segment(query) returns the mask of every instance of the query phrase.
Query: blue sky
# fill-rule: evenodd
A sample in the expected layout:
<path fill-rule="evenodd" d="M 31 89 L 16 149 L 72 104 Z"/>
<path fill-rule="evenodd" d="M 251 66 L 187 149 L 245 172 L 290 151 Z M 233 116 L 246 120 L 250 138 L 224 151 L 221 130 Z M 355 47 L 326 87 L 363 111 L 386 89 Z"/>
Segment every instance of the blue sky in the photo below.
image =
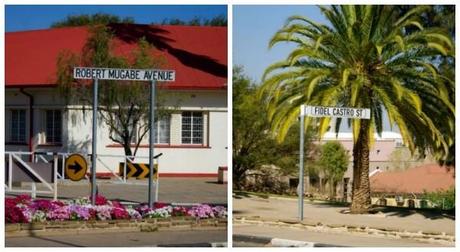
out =
<path fill-rule="evenodd" d="M 227 7 L 224 5 L 191 5 L 187 6 L 171 5 L 123 5 L 119 6 L 111 5 L 5 5 L 5 18 L 6 22 L 5 29 L 6 32 L 26 30 L 43 29 L 47 28 L 54 22 L 65 19 L 69 15 L 103 13 L 107 13 L 124 17 L 130 17 L 134 18 L 136 23 L 145 24 L 149 24 L 153 22 L 160 22 L 166 18 L 169 19 L 178 18 L 185 21 L 191 20 L 195 17 L 210 19 L 221 14 L 227 16 Z"/>
<path fill-rule="evenodd" d="M 243 66 L 245 70 L 245 74 L 258 83 L 262 75 L 267 66 L 279 60 L 283 60 L 294 47 L 289 44 L 279 44 L 268 50 L 268 43 L 271 38 L 284 24 L 289 16 L 296 15 L 300 15 L 305 16 L 317 22 L 326 23 L 326 19 L 322 16 L 318 7 L 313 5 L 258 5 L 235 5 L 233 9 L 233 64 Z"/>

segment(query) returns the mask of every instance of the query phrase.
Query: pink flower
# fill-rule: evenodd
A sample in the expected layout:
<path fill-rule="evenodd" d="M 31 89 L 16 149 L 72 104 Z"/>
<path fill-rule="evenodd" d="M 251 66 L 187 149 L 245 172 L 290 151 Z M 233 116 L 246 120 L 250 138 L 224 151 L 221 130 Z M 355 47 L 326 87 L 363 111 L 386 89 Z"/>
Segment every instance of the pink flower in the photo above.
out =
<path fill-rule="evenodd" d="M 101 206 L 99 205 L 105 205 L 107 204 L 107 200 L 104 196 L 100 195 L 96 195 L 95 201 L 95 205 Z"/>

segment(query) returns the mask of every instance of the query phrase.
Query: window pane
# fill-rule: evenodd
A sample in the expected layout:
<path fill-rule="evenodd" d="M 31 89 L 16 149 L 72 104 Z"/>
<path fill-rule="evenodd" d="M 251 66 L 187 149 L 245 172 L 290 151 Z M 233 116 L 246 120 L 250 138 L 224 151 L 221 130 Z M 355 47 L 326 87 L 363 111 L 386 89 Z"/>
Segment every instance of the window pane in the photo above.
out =
<path fill-rule="evenodd" d="M 24 124 L 26 123 L 25 116 L 25 110 L 11 110 L 11 122 L 10 127 L 11 125 L 10 134 L 10 141 L 14 142 L 18 142 L 22 143 L 26 141 L 25 136 L 26 125 Z"/>
<path fill-rule="evenodd" d="M 60 143 L 61 141 L 62 129 L 62 116 L 61 111 L 57 110 L 47 110 L 46 113 L 46 142 L 49 143 Z"/>
<path fill-rule="evenodd" d="M 160 140 L 159 143 L 169 143 L 170 129 L 170 118 L 169 116 L 167 117 L 162 119 L 160 122 L 158 130 L 159 140 Z"/>
<path fill-rule="evenodd" d="M 191 144 L 202 144 L 203 142 L 203 113 L 201 112 L 183 112 L 182 115 L 182 143 Z"/>
<path fill-rule="evenodd" d="M 26 135 L 26 121 L 25 116 L 26 118 L 25 112 L 27 111 L 23 110 L 19 110 L 19 131 L 18 142 L 25 142 L 26 140 L 25 133 Z"/>

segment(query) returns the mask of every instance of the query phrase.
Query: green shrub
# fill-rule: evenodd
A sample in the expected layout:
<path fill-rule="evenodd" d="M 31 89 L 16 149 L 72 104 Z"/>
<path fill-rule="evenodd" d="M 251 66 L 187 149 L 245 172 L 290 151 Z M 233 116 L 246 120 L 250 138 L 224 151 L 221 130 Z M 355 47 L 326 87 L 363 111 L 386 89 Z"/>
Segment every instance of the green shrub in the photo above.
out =
<path fill-rule="evenodd" d="M 447 190 L 439 190 L 435 192 L 425 192 L 423 199 L 425 199 L 431 202 L 435 208 L 437 208 L 443 210 L 449 210 L 455 208 L 455 189 L 456 188 L 452 187 Z"/>

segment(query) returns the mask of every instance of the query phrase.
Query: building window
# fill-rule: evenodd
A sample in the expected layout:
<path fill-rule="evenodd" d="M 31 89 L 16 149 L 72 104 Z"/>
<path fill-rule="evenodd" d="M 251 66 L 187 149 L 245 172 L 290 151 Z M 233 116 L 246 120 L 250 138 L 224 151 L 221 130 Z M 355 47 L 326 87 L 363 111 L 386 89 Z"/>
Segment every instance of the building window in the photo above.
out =
<path fill-rule="evenodd" d="M 154 135 L 155 133 L 154 142 L 156 144 L 170 144 L 170 115 L 155 122 L 155 130 Z M 148 124 L 142 127 L 142 132 L 139 132 L 140 128 L 138 123 L 134 129 L 133 127 L 133 123 L 131 122 L 128 127 L 129 132 L 132 132 L 133 135 L 131 139 L 131 144 L 136 144 L 140 136 L 146 129 L 146 133 L 143 137 L 142 142 L 149 140 Z M 121 142 L 124 140 L 117 134 L 113 132 L 111 137 Z M 122 128 L 121 123 L 118 120 L 116 126 L 120 129 Z"/>
<path fill-rule="evenodd" d="M 131 119 L 128 125 L 127 124 L 127 129 L 130 134 L 132 134 L 130 144 L 136 144 L 138 140 L 138 136 L 139 126 L 134 127 L 133 122 Z M 116 118 L 115 119 L 114 126 L 108 126 L 112 129 L 116 128 L 117 129 L 122 133 L 124 134 L 124 131 L 125 127 L 123 127 L 121 122 L 118 117 Z M 111 132 L 111 138 L 119 142 L 124 142 L 123 137 L 118 133 L 114 130 L 112 131 Z"/>
<path fill-rule="evenodd" d="M 160 119 L 155 122 L 155 134 L 154 143 L 159 144 L 169 144 L 170 142 L 170 116 L 166 116 L 166 117 Z"/>
<path fill-rule="evenodd" d="M 46 110 L 46 143 L 61 143 L 62 127 L 62 115 L 60 110 Z"/>
<path fill-rule="evenodd" d="M 19 110 L 11 110 L 11 124 L 10 141 L 16 143 L 25 143 L 26 141 L 26 110 L 21 110 L 17 109 Z"/>
<path fill-rule="evenodd" d="M 201 112 L 192 112 L 188 111 L 182 113 L 182 143 L 185 144 L 203 144 L 203 113 Z"/>

